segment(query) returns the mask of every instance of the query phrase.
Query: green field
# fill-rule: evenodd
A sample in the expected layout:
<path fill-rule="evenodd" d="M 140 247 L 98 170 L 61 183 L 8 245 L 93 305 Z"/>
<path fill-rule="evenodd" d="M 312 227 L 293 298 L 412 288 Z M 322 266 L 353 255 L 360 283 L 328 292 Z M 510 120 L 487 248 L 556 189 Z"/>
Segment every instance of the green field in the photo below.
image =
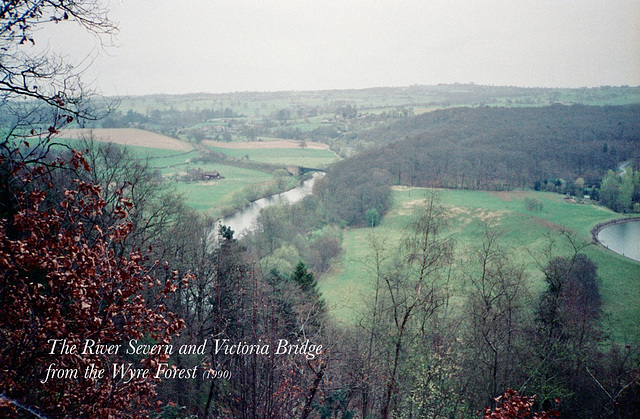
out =
<path fill-rule="evenodd" d="M 335 153 L 329 150 L 323 150 L 303 148 L 287 148 L 237 149 L 217 147 L 210 147 L 213 151 L 233 157 L 242 159 L 248 157 L 249 160 L 258 162 L 288 166 L 300 166 L 316 168 L 326 168 L 331 164 L 336 162 L 339 158 Z"/>
<path fill-rule="evenodd" d="M 200 164 L 196 166 L 206 171 L 217 170 L 225 179 L 214 180 L 205 182 L 176 182 L 176 191 L 184 196 L 186 204 L 195 209 L 204 211 L 215 217 L 221 217 L 223 209 L 232 205 L 237 193 L 242 190 L 249 187 L 258 187 L 267 185 L 272 183 L 274 177 L 267 173 L 255 170 L 217 164 Z"/>
<path fill-rule="evenodd" d="M 530 289 L 535 295 L 545 288 L 544 281 L 532 255 L 538 255 L 546 241 L 545 235 L 564 227 L 573 230 L 578 238 L 586 242 L 590 241 L 590 231 L 595 224 L 623 216 L 600 206 L 568 202 L 559 194 L 529 191 L 519 191 L 499 193 L 476 191 L 447 190 L 441 192 L 442 200 L 450 215 L 450 226 L 446 232 L 456 240 L 457 261 L 461 258 L 480 240 L 480 221 L 492 221 L 503 233 L 501 244 L 512 253 L 514 261 L 525 264 L 530 282 Z M 349 323 L 356 321 L 364 300 L 363 296 L 370 292 L 372 279 L 368 272 L 367 259 L 371 253 L 369 242 L 372 234 L 384 240 L 390 249 L 394 247 L 410 219 L 414 207 L 420 203 L 425 191 L 419 188 L 394 188 L 392 209 L 376 228 L 360 228 L 345 231 L 343 246 L 345 252 L 340 263 L 328 274 L 324 275 L 319 282 L 320 288 L 327 301 L 331 313 L 338 321 Z M 627 341 L 640 339 L 640 263 L 623 257 L 593 244 L 583 251 L 598 264 L 605 311 L 605 321 L 616 339 Z M 535 213 L 527 211 L 523 201 L 525 197 L 534 197 L 543 202 L 543 210 Z M 563 254 L 562 249 L 558 249 L 558 257 Z"/>
<path fill-rule="evenodd" d="M 272 186 L 276 181 L 272 174 L 256 170 L 231 166 L 217 163 L 205 163 L 193 161 L 199 155 L 196 150 L 187 152 L 157 148 L 136 146 L 126 146 L 135 159 L 146 160 L 150 168 L 159 170 L 162 175 L 173 189 L 184 197 L 184 202 L 192 208 L 206 212 L 214 217 L 222 217 L 222 211 L 231 207 L 246 204 L 246 200 L 242 199 L 243 193 L 246 189 L 259 190 Z M 218 171 L 224 178 L 219 180 L 187 182 L 174 180 L 175 176 L 185 175 L 188 170 L 199 169 L 203 171 Z M 78 140 L 57 138 L 56 142 L 77 148 L 81 148 Z M 295 185 L 296 178 L 287 179 L 290 187 Z"/>

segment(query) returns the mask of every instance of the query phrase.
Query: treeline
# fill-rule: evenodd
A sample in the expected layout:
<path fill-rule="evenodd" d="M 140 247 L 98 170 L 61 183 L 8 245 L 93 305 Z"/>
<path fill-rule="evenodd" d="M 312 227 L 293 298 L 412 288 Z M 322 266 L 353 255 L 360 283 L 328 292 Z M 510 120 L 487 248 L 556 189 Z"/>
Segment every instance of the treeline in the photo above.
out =
<path fill-rule="evenodd" d="M 223 109 L 207 109 L 189 110 L 167 109 L 166 110 L 154 109 L 145 114 L 130 109 L 125 113 L 116 110 L 100 121 L 102 128 L 120 128 L 135 127 L 147 124 L 163 127 L 180 128 L 186 127 L 194 124 L 201 123 L 217 118 L 237 118 L 243 116 L 228 107 Z"/>
<path fill-rule="evenodd" d="M 598 182 L 606 171 L 623 161 L 640 158 L 640 106 L 600 107 L 555 105 L 541 108 L 470 108 L 442 110 L 418 116 L 386 128 L 368 132 L 362 136 L 383 145 L 380 149 L 367 153 L 360 157 L 370 165 L 383 168 L 391 174 L 395 182 L 409 185 L 477 189 L 500 189 L 516 187 L 531 187 L 536 180 L 559 178 L 574 180 L 581 176 L 589 185 Z"/>
<path fill-rule="evenodd" d="M 640 213 L 640 170 L 633 170 L 633 166 L 623 168 L 623 173 L 617 173 L 611 170 L 609 170 L 603 179 L 598 193 L 598 197 L 600 202 L 613 210 L 619 212 L 627 212 Z"/>
<path fill-rule="evenodd" d="M 324 178 L 317 180 L 314 186 L 314 192 L 328 219 L 332 222 L 341 226 L 370 224 L 367 219 L 367 212 L 375 211 L 379 214 L 386 213 L 391 203 L 390 176 L 383 168 L 367 165 L 366 160 L 362 160 L 358 157 L 335 163 Z"/>

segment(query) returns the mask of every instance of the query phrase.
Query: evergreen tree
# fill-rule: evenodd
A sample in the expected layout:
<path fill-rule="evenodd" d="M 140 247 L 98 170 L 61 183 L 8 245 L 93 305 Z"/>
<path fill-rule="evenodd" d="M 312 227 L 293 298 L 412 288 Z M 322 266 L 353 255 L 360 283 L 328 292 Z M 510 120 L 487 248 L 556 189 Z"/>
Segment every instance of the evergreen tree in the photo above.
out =
<path fill-rule="evenodd" d="M 304 263 L 305 262 L 300 261 L 295 268 L 291 276 L 292 281 L 296 282 L 300 287 L 304 291 L 315 296 L 319 296 L 319 292 L 317 290 L 317 281 L 313 272 L 309 271 Z"/>

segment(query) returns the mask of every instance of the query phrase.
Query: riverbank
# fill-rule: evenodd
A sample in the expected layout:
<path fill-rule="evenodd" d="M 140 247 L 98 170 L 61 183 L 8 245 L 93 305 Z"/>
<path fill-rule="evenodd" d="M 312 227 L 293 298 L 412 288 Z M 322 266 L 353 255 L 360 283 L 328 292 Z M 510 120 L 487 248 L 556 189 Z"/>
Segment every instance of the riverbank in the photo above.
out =
<path fill-rule="evenodd" d="M 224 207 L 220 211 L 220 216 L 223 218 L 229 217 L 236 213 L 241 211 L 250 206 L 257 201 L 294 190 L 302 186 L 307 181 L 313 178 L 313 172 L 310 172 L 296 177 L 295 183 L 287 182 L 280 189 L 276 183 L 270 183 L 260 186 L 251 186 L 238 191 L 235 193 L 229 205 Z"/>
<path fill-rule="evenodd" d="M 252 228 L 254 222 L 257 218 L 261 209 L 271 205 L 286 204 L 292 204 L 311 194 L 316 180 L 325 174 L 321 172 L 314 172 L 305 180 L 299 183 L 297 187 L 288 190 L 284 192 L 273 194 L 256 200 L 229 215 L 223 217 L 217 222 L 230 227 L 236 232 L 236 237 L 240 237 Z"/>

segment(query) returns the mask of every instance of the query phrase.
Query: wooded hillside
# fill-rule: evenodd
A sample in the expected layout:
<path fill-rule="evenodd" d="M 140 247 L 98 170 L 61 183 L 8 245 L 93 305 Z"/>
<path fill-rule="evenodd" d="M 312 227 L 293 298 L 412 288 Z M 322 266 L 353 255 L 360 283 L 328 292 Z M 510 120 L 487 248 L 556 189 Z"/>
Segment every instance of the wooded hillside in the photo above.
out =
<path fill-rule="evenodd" d="M 352 165 L 383 168 L 392 175 L 394 183 L 425 186 L 477 189 L 498 189 L 533 186 L 535 180 L 555 178 L 574 179 L 582 176 L 588 183 L 596 181 L 622 161 L 640 157 L 640 106 L 554 106 L 538 108 L 464 108 L 441 110 L 413 117 L 384 128 L 369 131 L 361 135 L 368 141 L 374 141 L 384 146 L 359 156 Z"/>
<path fill-rule="evenodd" d="M 333 167 L 324 181 L 317 188 L 327 207 L 335 213 L 335 218 L 351 224 L 364 224 L 366 211 L 372 208 L 383 213 L 387 209 L 388 195 L 383 191 L 392 184 L 428 187 L 498 190 L 531 186 L 549 181 L 574 183 L 580 177 L 586 186 L 598 184 L 606 172 L 623 162 L 640 159 L 640 106 L 570 106 L 556 105 L 541 108 L 495 108 L 491 107 L 446 109 L 404 119 L 393 124 L 363 133 L 359 138 L 379 145 Z"/>

